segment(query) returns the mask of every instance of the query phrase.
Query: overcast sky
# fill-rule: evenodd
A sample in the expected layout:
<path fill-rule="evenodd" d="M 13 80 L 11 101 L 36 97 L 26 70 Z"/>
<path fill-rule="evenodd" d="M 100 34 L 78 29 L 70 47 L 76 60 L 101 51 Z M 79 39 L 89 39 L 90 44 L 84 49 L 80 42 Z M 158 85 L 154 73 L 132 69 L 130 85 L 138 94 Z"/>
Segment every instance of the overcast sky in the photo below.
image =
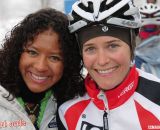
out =
<path fill-rule="evenodd" d="M 2 42 L 2 40 L 5 36 L 6 32 L 10 31 L 13 26 L 17 24 L 20 21 L 27 15 L 41 8 L 46 7 L 52 7 L 64 12 L 64 0 L 0 0 L 1 4 L 0 2 L 0 45 Z"/>

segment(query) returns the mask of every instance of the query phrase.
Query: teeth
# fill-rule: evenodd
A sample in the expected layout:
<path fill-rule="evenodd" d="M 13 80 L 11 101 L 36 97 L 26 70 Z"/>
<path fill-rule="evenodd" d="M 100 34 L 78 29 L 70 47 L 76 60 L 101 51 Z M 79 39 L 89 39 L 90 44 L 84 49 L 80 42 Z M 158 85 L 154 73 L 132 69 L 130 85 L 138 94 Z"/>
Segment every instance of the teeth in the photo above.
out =
<path fill-rule="evenodd" d="M 98 70 L 98 73 L 103 74 L 107 74 L 115 70 L 117 68 L 111 68 L 113 69 L 103 70 Z"/>
<path fill-rule="evenodd" d="M 45 77 L 34 75 L 33 73 L 31 74 L 34 79 L 39 80 L 44 80 L 48 78 L 49 77 Z"/>

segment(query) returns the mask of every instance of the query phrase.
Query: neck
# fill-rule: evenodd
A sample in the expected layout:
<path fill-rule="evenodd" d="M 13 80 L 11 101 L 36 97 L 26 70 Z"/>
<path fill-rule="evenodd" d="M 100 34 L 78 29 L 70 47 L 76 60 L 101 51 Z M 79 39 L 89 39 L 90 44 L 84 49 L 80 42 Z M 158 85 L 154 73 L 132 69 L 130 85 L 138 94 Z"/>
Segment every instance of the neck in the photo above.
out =
<path fill-rule="evenodd" d="M 27 88 L 26 86 L 22 88 L 20 92 L 20 95 L 18 96 L 23 97 L 21 98 L 25 101 L 23 102 L 27 102 L 30 103 L 35 104 L 41 101 L 41 98 L 42 100 L 45 94 L 45 92 L 39 93 L 34 93 L 29 90 L 28 87 Z"/>

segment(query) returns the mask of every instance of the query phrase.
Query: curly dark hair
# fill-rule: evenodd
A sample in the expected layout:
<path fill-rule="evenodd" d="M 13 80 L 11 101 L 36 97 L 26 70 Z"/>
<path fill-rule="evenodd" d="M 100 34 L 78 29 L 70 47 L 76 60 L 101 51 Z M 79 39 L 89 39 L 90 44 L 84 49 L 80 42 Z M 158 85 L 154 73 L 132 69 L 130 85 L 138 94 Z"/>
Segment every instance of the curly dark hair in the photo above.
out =
<path fill-rule="evenodd" d="M 52 86 L 54 93 L 55 97 L 60 100 L 66 100 L 72 98 L 77 94 L 83 94 L 84 90 L 83 83 L 83 78 L 80 73 L 82 68 L 81 57 L 79 53 L 78 44 L 74 43 L 76 42 L 74 35 L 70 34 L 68 29 L 68 25 L 69 23 L 66 15 L 61 12 L 54 9 L 48 8 L 45 9 L 42 9 L 34 13 L 30 14 L 27 16 L 11 30 L 10 34 L 5 36 L 4 42 L 1 50 L 0 51 L 0 84 L 12 94 L 16 97 L 21 93 L 20 87 L 22 87 L 27 84 L 25 84 L 23 79 L 19 70 L 19 60 L 24 48 L 26 45 L 28 41 L 33 41 L 34 39 L 38 34 L 43 32 L 51 28 L 54 31 L 59 35 L 59 38 L 64 56 L 64 72 L 62 77 L 59 82 Z"/>

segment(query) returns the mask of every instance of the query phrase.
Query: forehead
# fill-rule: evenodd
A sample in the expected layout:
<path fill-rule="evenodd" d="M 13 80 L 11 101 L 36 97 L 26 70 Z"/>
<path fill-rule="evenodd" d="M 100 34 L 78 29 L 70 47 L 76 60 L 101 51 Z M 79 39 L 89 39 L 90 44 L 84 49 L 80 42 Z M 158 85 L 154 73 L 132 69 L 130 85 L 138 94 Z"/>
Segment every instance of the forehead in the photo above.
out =
<path fill-rule="evenodd" d="M 97 36 L 99 37 L 95 37 L 90 39 L 83 44 L 83 45 L 95 43 L 94 44 L 104 43 L 117 42 L 121 42 L 121 40 L 115 37 L 109 36 Z"/>
<path fill-rule="evenodd" d="M 41 32 L 39 32 L 33 36 L 33 38 L 29 40 L 27 44 L 30 45 L 37 40 L 41 39 L 39 38 L 50 37 L 54 37 L 58 42 L 59 40 L 59 34 L 52 30 L 53 29 L 49 29 Z"/>
<path fill-rule="evenodd" d="M 44 50 L 51 51 L 51 52 L 55 50 L 61 50 L 61 43 L 59 39 L 59 35 L 55 32 L 51 31 L 46 31 L 44 32 L 43 32 L 37 35 L 34 39 L 34 40 L 27 43 L 27 47 L 32 47 L 39 50 Z"/>

